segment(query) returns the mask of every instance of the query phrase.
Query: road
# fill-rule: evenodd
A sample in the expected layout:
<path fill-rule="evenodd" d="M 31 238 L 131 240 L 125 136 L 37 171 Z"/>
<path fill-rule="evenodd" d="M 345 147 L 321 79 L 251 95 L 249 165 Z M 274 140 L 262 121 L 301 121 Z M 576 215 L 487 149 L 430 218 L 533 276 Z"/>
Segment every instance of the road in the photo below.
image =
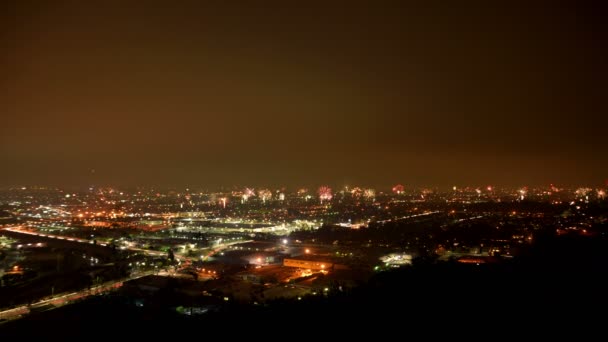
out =
<path fill-rule="evenodd" d="M 52 297 L 43 299 L 30 305 L 23 305 L 2 311 L 0 311 L 0 321 L 18 319 L 34 311 L 38 308 L 50 309 L 69 304 L 75 301 L 89 296 L 111 291 L 120 288 L 124 282 L 146 276 L 155 273 L 161 275 L 171 275 L 164 272 L 147 271 L 132 275 L 128 278 L 118 280 L 110 281 L 98 286 L 69 293 L 58 294 Z M 77 243 L 92 244 L 92 242 L 88 240 L 71 237 L 61 236 L 28 231 L 24 230 L 22 226 L 4 228 L 3 230 L 18 234 L 22 234 L 44 238 Z M 203 259 L 207 258 L 234 244 L 244 243 L 254 241 L 252 240 L 247 240 L 243 241 L 237 241 L 216 245 L 206 254 Z M 126 248 L 126 250 L 145 253 L 146 255 L 159 256 L 166 256 L 166 253 L 158 251 L 153 251 L 137 248 Z M 176 258 L 186 261 L 191 261 L 191 258 L 176 255 Z M 106 244 L 100 243 L 98 246 L 108 247 Z"/>
<path fill-rule="evenodd" d="M 214 247 L 206 254 L 204 256 L 202 259 L 205 260 L 210 257 L 228 247 L 232 245 L 240 244 L 245 243 L 254 242 L 254 240 L 238 240 L 240 241 L 236 241 L 227 243 L 219 244 Z"/>
<path fill-rule="evenodd" d="M 426 216 L 442 213 L 441 211 L 431 211 L 433 212 L 428 212 L 419 214 L 415 214 L 401 217 L 397 217 L 389 219 L 384 220 L 380 220 L 374 221 L 374 223 L 385 224 L 383 223 L 393 222 L 410 219 L 411 218 L 421 217 Z"/>
<path fill-rule="evenodd" d="M 91 245 L 94 244 L 91 240 L 77 238 L 73 237 L 47 234 L 23 230 L 23 227 L 10 227 L 2 229 L 4 230 L 19 234 L 23 234 L 27 235 L 40 237 L 50 239 L 60 240 Z M 124 249 L 136 252 L 140 252 L 150 256 L 166 256 L 167 254 L 161 251 L 156 251 L 138 248 L 126 248 Z M 109 247 L 106 243 L 100 243 L 95 246 Z"/>
<path fill-rule="evenodd" d="M 30 305 L 23 305 L 13 308 L 1 311 L 0 312 L 0 318 L 3 322 L 21 318 L 38 309 L 51 309 L 63 306 L 93 295 L 97 295 L 115 290 L 121 287 L 123 283 L 131 280 L 136 279 L 150 275 L 154 273 L 153 271 L 148 271 L 146 272 L 138 273 L 122 279 L 110 281 L 97 286 L 70 293 L 63 293 L 35 302 Z"/>
<path fill-rule="evenodd" d="M 23 234 L 51 239 L 68 241 L 73 242 L 87 244 L 94 244 L 90 240 L 64 236 L 40 233 L 24 230 L 22 226 L 12 227 L 4 228 L 4 230 L 19 234 Z M 211 251 L 204 257 L 206 258 L 232 245 L 243 243 L 251 242 L 254 240 L 240 240 L 231 242 L 219 244 L 213 247 L 210 247 Z M 167 256 L 166 252 L 145 249 L 133 247 L 128 247 L 123 249 L 135 252 L 140 252 L 150 256 Z M 175 254 L 175 257 L 181 260 L 191 260 L 189 258 Z M 98 246 L 108 247 L 108 245 L 104 243 L 99 243 Z"/>

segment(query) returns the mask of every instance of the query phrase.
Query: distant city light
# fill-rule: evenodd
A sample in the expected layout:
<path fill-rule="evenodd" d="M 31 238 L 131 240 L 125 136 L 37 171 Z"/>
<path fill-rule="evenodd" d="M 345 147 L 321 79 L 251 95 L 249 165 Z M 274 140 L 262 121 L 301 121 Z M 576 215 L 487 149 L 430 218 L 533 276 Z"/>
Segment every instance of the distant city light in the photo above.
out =
<path fill-rule="evenodd" d="M 459 186 L 412 188 L 405 196 L 402 184 L 374 189 L 352 183 L 335 192 L 327 185 L 316 190 L 279 188 L 255 190 L 239 185 L 207 190 L 146 189 L 120 191 L 106 187 L 68 193 L 61 188 L 53 188 L 47 194 L 34 185 L 25 192 L 14 186 L 2 199 L 5 209 L 0 215 L 1 229 L 9 235 L 27 234 L 23 240 L 0 236 L 0 254 L 11 253 L 4 271 L 17 275 L 37 270 L 35 254 L 47 255 L 57 248 L 73 248 L 79 261 L 91 266 L 109 264 L 119 256 L 128 268 L 131 280 L 153 274 L 164 277 L 190 274 L 206 280 L 224 275 L 226 282 L 261 282 L 260 289 L 268 287 L 293 299 L 305 292 L 290 286 L 297 278 L 329 273 L 355 266 L 363 270 L 381 272 L 394 268 L 409 268 L 412 264 L 412 253 L 432 253 L 442 262 L 452 260 L 473 265 L 504 262 L 518 257 L 523 244 L 529 244 L 547 232 L 567 237 L 584 235 L 584 239 L 604 238 L 598 224 L 605 222 L 606 186 L 597 182 L 573 188 L 565 185 L 560 189 L 547 183 L 531 187 L 482 186 L 483 180 Z M 312 294 L 343 291 L 337 286 L 331 287 L 327 278 L 324 282 L 315 281 Z M 244 261 L 250 265 L 234 278 L 231 263 Z M 95 291 L 121 283 L 126 279 L 104 279 Z M 404 234 L 403 228 L 413 225 L 425 229 L 423 234 Z M 237 300 L 239 296 L 231 297 L 229 284 L 216 300 Z M 44 262 L 49 272 L 58 270 L 54 262 Z M 284 263 L 285 258 L 293 258 L 291 265 Z M 476 225 L 487 230 L 478 233 Z M 90 289 L 80 289 L 89 296 Z M 105 249 L 108 253 L 96 253 Z"/>

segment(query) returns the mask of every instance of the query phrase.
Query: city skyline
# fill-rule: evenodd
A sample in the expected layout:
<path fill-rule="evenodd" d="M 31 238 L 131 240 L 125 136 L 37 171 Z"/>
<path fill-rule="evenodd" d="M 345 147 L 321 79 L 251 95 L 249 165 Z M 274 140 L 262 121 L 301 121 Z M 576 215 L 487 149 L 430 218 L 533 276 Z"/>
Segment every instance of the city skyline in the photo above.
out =
<path fill-rule="evenodd" d="M 84 187 L 94 185 L 220 188 L 233 185 L 277 187 L 362 184 L 373 188 L 401 183 L 409 187 L 467 185 L 530 186 L 556 184 L 571 186 L 604 184 L 608 167 L 604 91 L 606 47 L 602 38 L 606 30 L 601 9 L 581 4 L 558 7 L 477 4 L 469 9 L 458 5 L 439 5 L 422 8 L 400 3 L 329 6 L 322 3 L 246 5 L 183 3 L 167 8 L 152 1 L 143 6 L 133 3 L 69 2 L 50 4 L 11 4 L 1 16 L 0 39 L 4 48 L 0 98 L 3 110 L 0 132 L 0 186 L 33 185 Z"/>
<path fill-rule="evenodd" d="M 302 184 L 298 186 L 272 185 L 267 184 L 256 186 L 249 184 L 239 184 L 212 186 L 203 186 L 199 184 L 173 185 L 155 185 L 147 184 L 131 185 L 109 184 L 65 185 L 31 184 L 24 183 L 0 186 L 0 191 L 39 190 L 75 192 L 140 191 L 150 191 L 194 193 L 253 192 L 252 197 L 256 195 L 257 191 L 272 191 L 278 193 L 296 193 L 301 192 L 316 193 L 320 188 L 328 187 L 334 193 L 344 192 L 348 193 L 356 191 L 374 190 L 381 194 L 395 192 L 397 187 L 401 188 L 400 193 L 411 193 L 429 191 L 447 192 L 454 191 L 473 191 L 478 190 L 484 193 L 498 191 L 518 191 L 524 189 L 534 189 L 552 192 L 566 190 L 586 189 L 604 191 L 608 186 L 608 180 L 605 181 L 587 184 L 559 184 L 549 183 L 535 184 L 529 183 L 513 185 L 481 183 L 471 184 L 453 183 L 449 185 L 409 185 L 405 183 L 384 184 L 374 185 L 358 183 L 320 183 Z"/>

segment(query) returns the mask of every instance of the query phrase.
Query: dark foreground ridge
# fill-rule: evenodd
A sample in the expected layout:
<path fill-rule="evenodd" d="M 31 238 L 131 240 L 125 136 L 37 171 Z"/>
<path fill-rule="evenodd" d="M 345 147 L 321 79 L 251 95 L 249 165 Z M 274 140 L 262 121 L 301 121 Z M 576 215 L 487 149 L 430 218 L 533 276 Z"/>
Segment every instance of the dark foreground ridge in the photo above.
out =
<path fill-rule="evenodd" d="M 0 331 L 5 336 L 33 337 L 142 336 L 157 336 L 167 330 L 179 335 L 198 334 L 220 334 L 261 336 L 285 330 L 288 334 L 302 329 L 311 332 L 328 328 L 330 332 L 356 336 L 360 332 L 400 333 L 429 329 L 429 333 L 447 333 L 440 328 L 454 325 L 467 332 L 489 330 L 504 333 L 528 329 L 537 330 L 549 327 L 552 334 L 566 329 L 584 327 L 580 332 L 584 334 L 599 328 L 607 300 L 605 281 L 608 270 L 608 241 L 604 235 L 592 239 L 584 236 L 541 236 L 524 255 L 508 263 L 498 264 L 465 265 L 452 262 L 436 262 L 430 258 L 419 258 L 412 267 L 379 273 L 368 282 L 355 288 L 347 289 L 337 284 L 328 292 L 332 295 L 304 297 L 300 300 L 276 300 L 264 305 L 227 304 L 207 306 L 204 314 L 185 315 L 172 303 L 175 295 L 171 290 L 159 292 L 152 305 L 142 307 L 135 305 L 129 297 L 118 294 L 102 296 L 54 310 L 32 314 L 24 319 L 0 325 Z"/>

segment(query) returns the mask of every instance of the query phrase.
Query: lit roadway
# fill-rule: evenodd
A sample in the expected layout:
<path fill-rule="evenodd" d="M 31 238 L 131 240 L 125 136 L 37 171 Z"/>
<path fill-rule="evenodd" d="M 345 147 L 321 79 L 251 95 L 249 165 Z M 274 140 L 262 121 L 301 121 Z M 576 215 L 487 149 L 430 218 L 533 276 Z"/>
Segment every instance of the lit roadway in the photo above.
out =
<path fill-rule="evenodd" d="M 209 257 L 232 245 L 246 243 L 252 242 L 255 240 L 240 240 L 238 241 L 234 241 L 232 242 L 219 244 L 214 247 L 210 252 L 203 256 L 203 260 Z"/>
<path fill-rule="evenodd" d="M 24 230 L 22 226 L 3 228 L 6 230 L 15 233 L 41 237 L 45 238 L 68 241 L 73 242 L 87 244 L 93 244 L 93 242 L 89 240 L 72 237 L 61 236 L 28 231 Z M 167 256 L 167 252 L 157 251 L 133 247 L 120 247 L 120 249 L 143 253 L 150 256 Z M 218 244 L 204 257 L 207 258 L 231 245 L 249 242 L 254 240 L 240 240 L 238 241 Z M 182 260 L 188 260 L 188 258 L 176 254 L 175 257 Z M 108 247 L 108 245 L 104 243 L 99 243 L 98 246 Z"/>
<path fill-rule="evenodd" d="M 28 235 L 35 236 L 52 239 L 61 240 L 86 244 L 94 244 L 93 241 L 78 238 L 47 234 L 40 233 L 22 230 L 23 227 L 12 227 L 10 228 L 4 228 L 4 230 L 20 234 L 24 234 Z M 144 249 L 136 248 L 125 248 L 132 251 L 142 252 L 148 255 L 157 256 L 166 256 L 166 253 L 159 251 L 153 251 Z M 104 243 L 99 243 L 98 246 L 108 247 L 108 245 Z"/>
<path fill-rule="evenodd" d="M 375 221 L 375 223 L 378 223 L 383 224 L 388 222 L 399 221 L 408 219 L 413 218 L 427 216 L 435 214 L 441 213 L 441 211 L 431 211 L 433 212 L 428 212 L 419 214 L 415 214 L 401 217 L 391 218 L 393 219 L 379 220 Z"/>
<path fill-rule="evenodd" d="M 132 275 L 128 278 L 124 279 L 111 281 L 98 286 L 66 294 L 59 294 L 50 298 L 47 298 L 34 303 L 30 306 L 24 305 L 2 311 L 0 311 L 0 319 L 10 320 L 19 318 L 30 313 L 30 310 L 50 304 L 54 307 L 62 306 L 85 297 L 110 291 L 118 288 L 122 286 L 123 282 L 142 277 L 155 273 L 153 270 Z M 23 227 L 17 226 L 3 229 L 15 233 L 41 237 L 50 239 L 63 240 L 77 243 L 92 244 L 92 242 L 84 239 L 39 233 L 22 230 Z M 208 253 L 204 257 L 205 259 L 217 253 L 231 245 L 254 241 L 252 240 L 247 240 L 243 241 L 236 241 L 217 245 Z M 148 255 L 159 256 L 166 256 L 166 253 L 158 251 L 153 251 L 137 248 L 125 248 L 129 251 L 142 252 Z M 169 275 L 164 272 L 156 271 L 157 274 Z M 107 247 L 108 244 L 100 243 L 99 246 Z M 175 256 L 184 260 L 189 260 L 189 258 L 181 257 Z"/>
<path fill-rule="evenodd" d="M 70 293 L 63 293 L 35 302 L 30 305 L 23 305 L 2 311 L 0 311 L 0 320 L 12 320 L 21 318 L 37 308 L 48 307 L 48 309 L 52 309 L 66 305 L 89 296 L 96 295 L 115 290 L 121 287 L 124 282 L 153 274 L 153 271 L 147 271 L 131 275 L 130 277 L 118 280 L 113 280 L 97 286 Z"/>

